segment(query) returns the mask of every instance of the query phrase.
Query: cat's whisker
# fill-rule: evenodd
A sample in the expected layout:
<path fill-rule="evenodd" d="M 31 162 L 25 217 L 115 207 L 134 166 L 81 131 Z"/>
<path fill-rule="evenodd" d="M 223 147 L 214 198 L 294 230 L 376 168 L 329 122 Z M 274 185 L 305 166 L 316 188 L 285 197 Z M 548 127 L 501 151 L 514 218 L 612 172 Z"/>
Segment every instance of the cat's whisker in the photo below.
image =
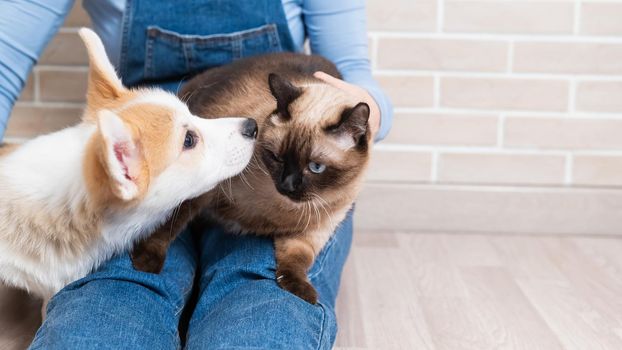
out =
<path fill-rule="evenodd" d="M 193 90 L 190 94 L 182 96 L 181 100 L 185 103 L 188 103 L 194 94 L 203 89 L 205 89 L 213 86 L 216 83 L 210 83 L 212 84 L 207 84 L 197 88 Z"/>
<path fill-rule="evenodd" d="M 312 193 L 313 197 L 317 199 L 321 208 L 323 209 L 331 225 L 331 227 L 334 227 L 333 217 L 332 216 L 327 209 L 327 207 L 329 207 L 328 203 L 318 194 L 314 193 Z"/>
<path fill-rule="evenodd" d="M 328 208 L 328 203 L 319 195 L 314 193 L 314 197 L 317 199 L 320 206 L 322 210 L 323 210 L 331 225 L 332 227 L 333 223 L 332 216 L 328 211 L 327 206 Z"/>
<path fill-rule="evenodd" d="M 308 228 L 311 222 L 311 202 L 306 202 L 305 205 L 305 207 L 307 203 L 309 207 L 307 218 L 307 222 L 303 231 L 306 231 Z"/>
<path fill-rule="evenodd" d="M 227 181 L 229 189 L 229 193 L 231 197 L 232 203 L 235 203 L 235 198 L 233 194 L 232 187 L 232 178 L 228 178 Z"/>
<path fill-rule="evenodd" d="M 267 176 L 269 176 L 269 174 L 262 166 L 259 159 L 254 155 L 253 156 L 254 165 L 256 165 L 259 170 Z"/>
<path fill-rule="evenodd" d="M 181 87 L 183 83 L 186 79 L 189 76 L 187 75 L 182 78 L 178 84 L 177 88 L 176 89 L 175 95 L 179 96 L 179 94 Z M 180 98 L 182 101 L 184 100 Z"/>
<path fill-rule="evenodd" d="M 187 104 L 191 99 L 193 95 L 197 93 L 198 90 L 194 90 L 189 93 L 190 94 L 185 94 L 181 99 L 183 102 Z"/>
<path fill-rule="evenodd" d="M 259 170 L 265 174 L 266 175 L 268 175 L 268 173 L 261 167 L 258 159 L 256 155 L 257 154 L 253 154 L 249 163 L 247 166 L 247 169 L 255 169 Z M 253 175 L 255 176 L 257 175 L 253 172 L 250 172 L 252 176 Z"/>
<path fill-rule="evenodd" d="M 219 190 L 221 190 L 223 194 L 228 200 L 229 202 L 233 202 L 233 199 L 227 195 L 226 191 L 222 183 L 218 185 Z"/>
<path fill-rule="evenodd" d="M 181 206 L 184 203 L 182 202 L 177 205 L 173 211 L 172 219 L 171 222 L 169 230 L 169 235 L 172 237 L 174 233 L 173 232 L 174 223 L 175 223 L 179 214 Z"/>
<path fill-rule="evenodd" d="M 240 173 L 240 178 L 244 184 L 245 183 L 250 189 L 254 190 L 254 188 L 250 183 L 246 177 L 245 173 L 246 171 L 246 169 Z"/>
<path fill-rule="evenodd" d="M 320 222 L 321 217 L 319 208 L 318 207 L 316 202 L 312 202 L 313 204 L 314 210 L 316 215 L 316 219 L 315 221 L 317 227 L 317 223 Z"/>
<path fill-rule="evenodd" d="M 298 221 L 296 221 L 296 227 L 297 229 L 300 224 L 300 220 L 301 222 L 303 215 L 304 217 L 305 207 L 302 207 L 302 211 L 303 212 L 299 213 L 298 217 Z"/>

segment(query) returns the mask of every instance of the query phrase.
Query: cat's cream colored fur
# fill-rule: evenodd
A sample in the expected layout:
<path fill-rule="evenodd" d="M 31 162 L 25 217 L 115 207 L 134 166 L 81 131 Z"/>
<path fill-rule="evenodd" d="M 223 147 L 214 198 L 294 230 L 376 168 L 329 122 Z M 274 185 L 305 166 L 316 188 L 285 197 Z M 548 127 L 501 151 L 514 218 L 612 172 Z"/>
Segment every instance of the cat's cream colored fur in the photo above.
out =
<path fill-rule="evenodd" d="M 345 92 L 314 77 L 313 72 L 321 70 L 338 77 L 335 66 L 322 57 L 288 53 L 280 53 L 249 58 L 207 71 L 190 80 L 182 89 L 180 97 L 187 101 L 192 112 L 206 118 L 217 118 L 228 115 L 243 115 L 253 117 L 261 127 L 254 161 L 243 173 L 206 194 L 184 204 L 178 215 L 161 227 L 147 240 L 137 245 L 133 255 L 135 268 L 159 273 L 169 241 L 186 226 L 190 219 L 202 211 L 231 232 L 256 234 L 275 237 L 277 272 L 275 277 L 281 287 L 312 303 L 317 302 L 317 294 L 307 277 L 307 271 L 338 225 L 346 216 L 360 188 L 371 150 L 371 137 L 368 126 L 369 106 L 354 99 Z M 279 188 L 284 168 L 295 168 L 293 173 L 302 175 L 304 188 L 299 195 L 284 192 Z M 327 166 L 323 174 L 312 174 L 309 169 L 309 162 L 317 162 Z"/>

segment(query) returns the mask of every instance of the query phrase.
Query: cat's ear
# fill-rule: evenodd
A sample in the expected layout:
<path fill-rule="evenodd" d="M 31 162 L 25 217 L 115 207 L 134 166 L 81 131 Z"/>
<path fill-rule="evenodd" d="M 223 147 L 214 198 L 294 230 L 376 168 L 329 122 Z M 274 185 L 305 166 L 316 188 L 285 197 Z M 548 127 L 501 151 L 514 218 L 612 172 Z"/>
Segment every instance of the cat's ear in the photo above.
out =
<path fill-rule="evenodd" d="M 338 137 L 343 145 L 348 148 L 362 144 L 362 141 L 367 141 L 367 136 L 369 132 L 368 123 L 370 112 L 370 108 L 368 104 L 362 102 L 351 108 L 346 108 L 342 113 L 340 121 L 335 125 L 328 127 L 327 131 Z"/>
<path fill-rule="evenodd" d="M 282 119 L 288 120 L 292 118 L 288 108 L 290 104 L 302 94 L 302 89 L 293 85 L 293 84 L 279 75 L 274 73 L 269 73 L 269 84 L 270 90 L 277 103 L 277 111 Z"/>

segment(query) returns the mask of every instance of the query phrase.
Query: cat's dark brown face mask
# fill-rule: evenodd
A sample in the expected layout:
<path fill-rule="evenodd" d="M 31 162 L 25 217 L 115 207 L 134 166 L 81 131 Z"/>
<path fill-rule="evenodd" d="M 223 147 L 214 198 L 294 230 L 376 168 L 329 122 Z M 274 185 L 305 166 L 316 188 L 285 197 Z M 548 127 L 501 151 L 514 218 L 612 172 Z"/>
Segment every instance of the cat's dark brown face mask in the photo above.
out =
<path fill-rule="evenodd" d="M 295 86 L 278 75 L 271 74 L 269 78 L 270 89 L 277 102 L 277 108 L 267 120 L 260 133 L 257 152 L 270 175 L 278 192 L 295 202 L 301 202 L 313 200 L 325 200 L 328 195 L 332 196 L 339 195 L 342 189 L 346 192 L 348 184 L 359 178 L 369 156 L 370 135 L 368 126 L 369 106 L 364 103 L 354 104 L 332 87 L 321 83 L 300 87 Z"/>

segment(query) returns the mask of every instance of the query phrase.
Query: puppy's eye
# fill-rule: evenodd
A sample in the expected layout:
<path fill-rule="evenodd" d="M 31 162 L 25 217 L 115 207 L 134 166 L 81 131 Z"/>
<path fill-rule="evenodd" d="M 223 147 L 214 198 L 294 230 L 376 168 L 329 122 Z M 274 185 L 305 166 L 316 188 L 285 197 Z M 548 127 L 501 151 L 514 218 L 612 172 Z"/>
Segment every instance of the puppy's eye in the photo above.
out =
<path fill-rule="evenodd" d="M 308 165 L 309 170 L 313 173 L 318 174 L 319 174 L 325 171 L 326 167 L 326 165 L 314 162 L 310 162 Z"/>
<path fill-rule="evenodd" d="M 196 145 L 198 137 L 197 136 L 193 131 L 188 130 L 186 133 L 183 146 L 184 150 L 188 150 L 193 149 Z"/>

